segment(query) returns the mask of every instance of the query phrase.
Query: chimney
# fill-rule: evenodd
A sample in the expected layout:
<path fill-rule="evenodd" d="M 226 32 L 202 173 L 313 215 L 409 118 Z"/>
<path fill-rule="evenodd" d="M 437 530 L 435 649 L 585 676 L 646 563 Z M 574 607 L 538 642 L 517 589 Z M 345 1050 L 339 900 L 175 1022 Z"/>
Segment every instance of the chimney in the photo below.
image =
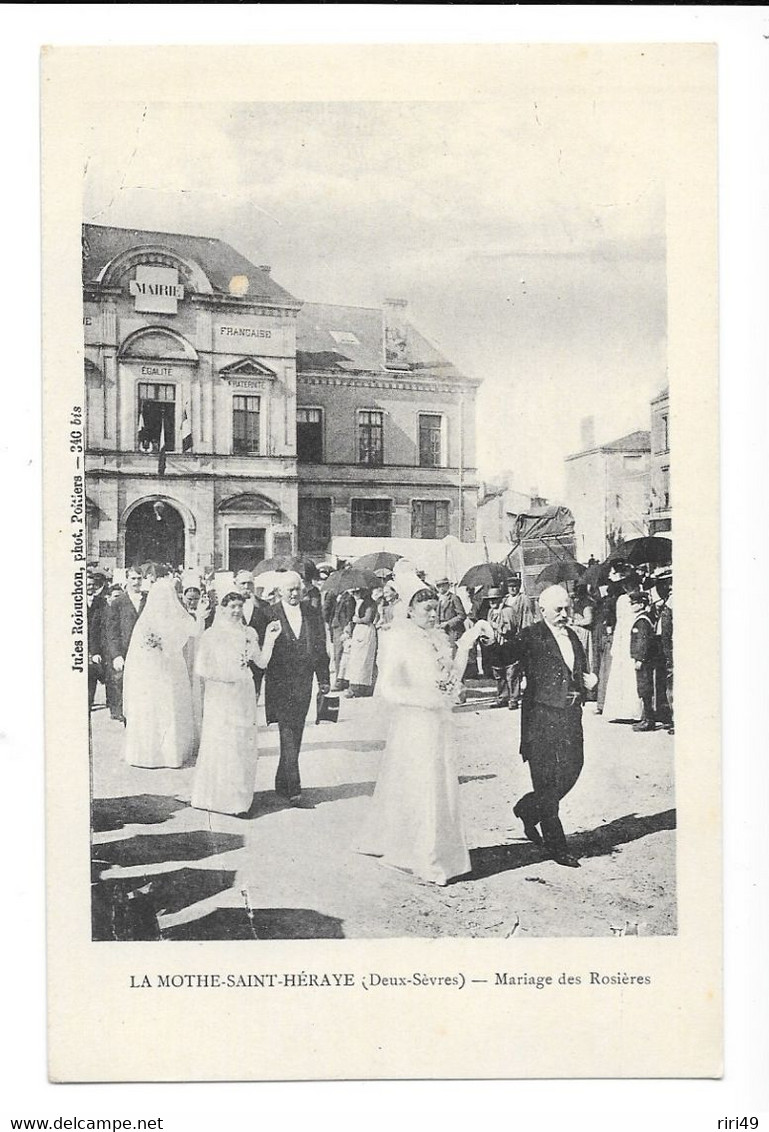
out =
<path fill-rule="evenodd" d="M 589 449 L 595 447 L 595 420 L 593 415 L 582 418 L 580 426 L 581 434 L 581 444 L 583 449 Z"/>
<path fill-rule="evenodd" d="M 398 370 L 406 370 L 410 369 L 409 336 L 408 323 L 406 317 L 407 300 L 397 298 L 383 300 L 383 328 L 384 364 L 386 368 Z"/>

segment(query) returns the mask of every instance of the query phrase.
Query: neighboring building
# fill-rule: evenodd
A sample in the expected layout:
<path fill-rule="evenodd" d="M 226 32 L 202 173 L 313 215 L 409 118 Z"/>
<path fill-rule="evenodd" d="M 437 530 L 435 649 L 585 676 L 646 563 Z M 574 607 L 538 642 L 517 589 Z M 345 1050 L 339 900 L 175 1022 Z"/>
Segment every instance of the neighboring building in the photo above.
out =
<path fill-rule="evenodd" d="M 299 314 L 297 328 L 297 446 L 299 489 L 299 550 L 319 554 L 330 548 L 335 538 L 440 539 L 450 535 L 466 542 L 474 541 L 477 489 L 475 462 L 475 395 L 479 381 L 465 377 L 406 321 L 404 301 L 389 301 L 380 309 L 306 303 Z"/>
<path fill-rule="evenodd" d="M 651 448 L 649 533 L 654 534 L 672 531 L 672 511 L 670 481 L 669 406 L 669 389 L 666 388 L 651 401 Z"/>
<path fill-rule="evenodd" d="M 517 516 L 531 513 L 533 509 L 548 507 L 548 501 L 541 496 L 535 487 L 528 493 L 515 490 L 510 484 L 510 477 L 505 474 L 493 481 L 480 482 L 477 515 L 477 539 L 485 538 L 493 542 L 508 542 L 515 537 Z"/>
<path fill-rule="evenodd" d="M 390 534 L 436 540 L 449 533 L 473 540 L 476 491 L 474 447 L 476 381 L 462 376 L 406 322 L 402 303 L 390 305 L 390 315 L 371 309 L 303 305 L 272 279 L 269 268 L 252 264 L 222 240 L 85 224 L 83 228 L 83 308 L 87 420 L 86 483 L 90 559 L 112 567 L 155 558 L 200 569 L 236 570 L 269 556 L 306 548 L 319 555 L 330 549 L 332 535 Z"/>
<path fill-rule="evenodd" d="M 585 563 L 591 555 L 601 559 L 619 542 L 647 534 L 650 491 L 650 435 L 648 431 L 638 430 L 610 443 L 589 448 L 566 458 L 566 476 L 565 501 L 575 518 L 577 559 Z"/>

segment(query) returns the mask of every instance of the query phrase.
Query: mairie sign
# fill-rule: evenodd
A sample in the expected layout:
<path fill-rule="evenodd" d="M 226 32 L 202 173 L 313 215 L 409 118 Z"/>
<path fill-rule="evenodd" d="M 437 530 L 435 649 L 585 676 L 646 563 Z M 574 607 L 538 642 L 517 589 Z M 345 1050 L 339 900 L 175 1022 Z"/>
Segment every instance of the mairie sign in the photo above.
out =
<path fill-rule="evenodd" d="M 130 281 L 129 286 L 130 293 L 135 297 L 135 310 L 139 312 L 177 314 L 177 302 L 184 298 L 184 287 L 178 283 L 178 273 L 177 269 L 145 265 L 136 267 L 136 279 Z"/>

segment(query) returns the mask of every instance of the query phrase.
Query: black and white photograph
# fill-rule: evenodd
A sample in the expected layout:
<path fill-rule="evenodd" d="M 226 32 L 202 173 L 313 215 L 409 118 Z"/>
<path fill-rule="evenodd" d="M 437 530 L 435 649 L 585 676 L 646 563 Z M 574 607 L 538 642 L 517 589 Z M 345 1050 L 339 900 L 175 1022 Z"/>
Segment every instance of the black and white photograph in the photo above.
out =
<path fill-rule="evenodd" d="M 129 993 L 136 1027 L 159 990 L 349 991 L 356 1029 L 372 996 L 402 985 L 408 1013 L 419 1014 L 419 991 L 488 998 L 490 1020 L 528 993 L 553 1014 L 569 996 L 628 1034 L 612 1053 L 594 1029 L 561 1063 L 536 1051 L 486 1054 L 483 1074 L 617 1073 L 711 1072 L 716 1064 L 718 871 L 701 866 L 718 852 L 717 646 L 691 662 L 693 642 L 718 642 L 692 615 L 692 584 L 705 597 L 718 580 L 701 574 L 714 520 L 701 509 L 717 478 L 714 337 L 714 53 L 705 45 L 575 47 L 216 49 L 55 53 L 47 69 L 71 101 L 49 99 L 45 129 L 78 221 L 58 231 L 69 291 L 49 322 L 76 333 L 66 363 L 79 373 L 49 406 L 50 500 L 64 498 L 68 539 L 55 551 L 71 579 L 47 634 L 49 665 L 63 641 L 71 691 L 59 718 L 73 739 L 49 763 L 52 784 L 69 768 L 72 904 L 56 906 L 107 981 L 96 999 L 97 1033 Z M 373 1020 L 351 1062 L 327 1045 L 319 1062 L 283 1061 L 277 1075 L 351 1075 L 355 1058 L 375 1075 L 462 1074 L 459 1041 L 434 1058 L 414 1040 L 379 1056 Z M 236 1073 L 202 1049 L 189 1065 L 121 1051 L 120 1077 Z M 64 995 L 53 1002 L 59 1062 L 100 1081 L 116 1071 L 104 1048 L 72 1057 L 62 1051 Z M 88 95 L 71 86 L 78 64 L 133 79 L 131 93 Z M 702 1037 L 666 1061 L 648 1026 L 673 1037 L 706 980 L 712 986 L 687 1013 Z M 281 1018 L 270 1060 L 290 1037 Z M 52 820 L 65 837 L 59 793 Z M 262 1049 L 271 1027 L 254 1017 Z M 168 1027 L 186 999 L 163 1010 Z M 227 86 L 223 65 L 245 81 Z"/>
<path fill-rule="evenodd" d="M 639 124 L 633 102 L 587 93 L 564 106 L 534 85 L 513 104 L 362 103 L 187 105 L 183 111 L 160 104 L 102 104 L 92 124 L 84 181 L 83 266 L 85 535 L 93 810 L 93 932 L 96 939 L 164 939 L 661 934 L 676 932 L 671 447 L 666 340 L 665 184 L 650 155 L 656 114 Z M 611 143 L 633 131 L 632 150 Z"/>

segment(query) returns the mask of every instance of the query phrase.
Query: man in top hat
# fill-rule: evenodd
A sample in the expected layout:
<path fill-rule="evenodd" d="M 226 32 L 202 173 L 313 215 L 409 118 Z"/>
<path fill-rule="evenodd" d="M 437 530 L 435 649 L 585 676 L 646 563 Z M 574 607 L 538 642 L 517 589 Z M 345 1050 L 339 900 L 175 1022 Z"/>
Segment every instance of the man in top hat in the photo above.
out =
<path fill-rule="evenodd" d="M 579 861 L 570 853 L 559 814 L 559 803 L 575 784 L 584 765 L 582 711 L 585 691 L 595 686 L 596 677 L 588 671 L 584 650 L 576 634 L 568 628 L 570 601 L 567 591 L 561 586 L 550 586 L 541 593 L 538 602 L 543 619 L 520 631 L 511 646 L 512 659 L 526 679 L 522 702 L 520 752 L 531 774 L 532 791 L 524 795 L 514 807 L 514 813 L 522 822 L 526 837 L 536 845 L 544 847 L 557 863 L 569 867 L 579 867 Z"/>
<path fill-rule="evenodd" d="M 438 595 L 437 616 L 438 627 L 445 633 L 449 640 L 452 650 L 452 654 L 456 652 L 457 642 L 464 631 L 466 615 L 460 598 L 451 591 L 448 577 L 443 577 L 436 580 L 435 586 Z"/>
<path fill-rule="evenodd" d="M 270 611 L 270 620 L 279 620 L 282 630 L 276 641 L 266 672 L 266 717 L 268 723 L 278 722 L 280 741 L 280 757 L 275 780 L 275 793 L 293 805 L 301 805 L 301 784 L 299 768 L 299 756 L 305 723 L 311 700 L 313 677 L 317 677 L 320 692 L 329 692 L 329 660 L 326 648 L 325 628 L 319 611 L 302 603 L 302 579 L 298 573 L 290 571 L 281 575 L 281 599 Z"/>

